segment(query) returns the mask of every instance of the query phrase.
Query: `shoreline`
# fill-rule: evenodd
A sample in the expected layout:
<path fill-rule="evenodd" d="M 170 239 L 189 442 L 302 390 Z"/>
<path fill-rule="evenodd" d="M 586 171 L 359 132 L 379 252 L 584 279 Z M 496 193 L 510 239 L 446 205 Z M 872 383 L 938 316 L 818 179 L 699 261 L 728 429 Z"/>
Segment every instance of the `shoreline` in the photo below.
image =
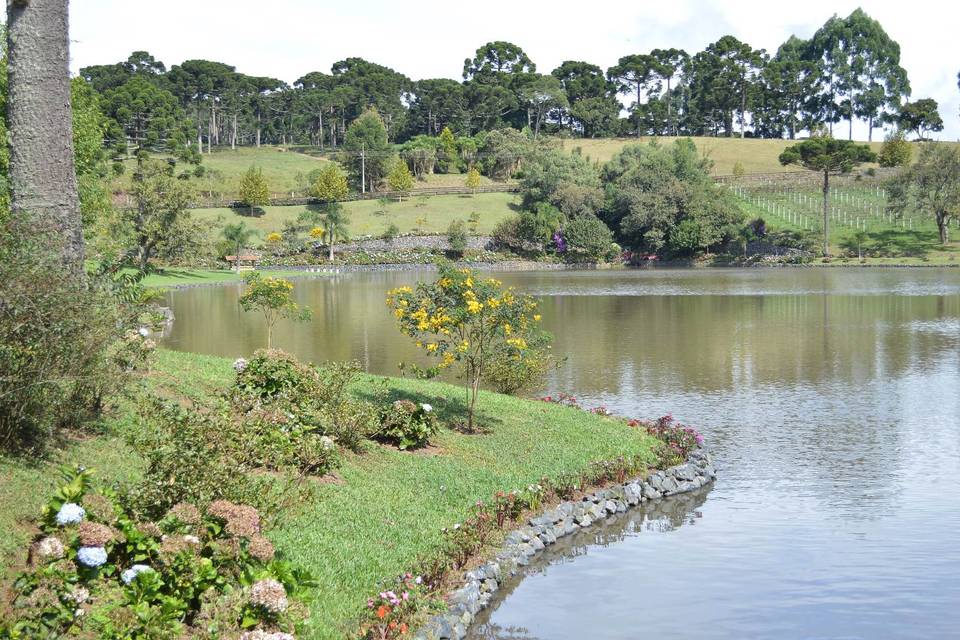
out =
<path fill-rule="evenodd" d="M 660 470 L 656 470 L 618 484 L 593 490 L 578 499 L 562 501 L 526 518 L 523 524 L 511 530 L 506 536 L 503 543 L 490 560 L 464 573 L 459 587 L 445 594 L 448 610 L 433 616 L 412 636 L 414 640 L 462 640 L 479 614 L 496 601 L 496 593 L 512 578 L 523 580 L 522 571 L 534 558 L 563 538 L 591 528 L 609 518 L 642 506 L 688 493 L 712 485 L 717 476 L 714 463 L 707 449 L 701 446 L 691 452 L 682 463 Z"/>
<path fill-rule="evenodd" d="M 699 264 L 686 261 L 664 262 L 648 265 L 589 264 L 563 263 L 544 263 L 533 261 L 516 260 L 499 262 L 466 262 L 458 264 L 482 271 L 498 272 L 577 271 L 644 271 L 688 269 L 692 270 L 725 269 L 735 270 L 792 268 L 811 269 L 835 269 L 839 268 L 860 269 L 960 269 L 960 263 L 950 264 L 914 264 L 894 263 L 890 264 L 822 262 L 802 263 L 706 264 Z M 281 272 L 285 278 L 295 281 L 342 274 L 415 271 L 436 272 L 437 264 L 409 263 L 384 263 L 367 265 L 344 265 L 293 267 L 279 265 L 263 267 L 257 270 L 267 274 Z M 173 290 L 218 286 L 243 283 L 241 277 L 220 280 L 149 285 L 148 287 L 166 291 Z M 202 273 L 223 273 L 223 271 L 198 269 L 190 271 Z"/>

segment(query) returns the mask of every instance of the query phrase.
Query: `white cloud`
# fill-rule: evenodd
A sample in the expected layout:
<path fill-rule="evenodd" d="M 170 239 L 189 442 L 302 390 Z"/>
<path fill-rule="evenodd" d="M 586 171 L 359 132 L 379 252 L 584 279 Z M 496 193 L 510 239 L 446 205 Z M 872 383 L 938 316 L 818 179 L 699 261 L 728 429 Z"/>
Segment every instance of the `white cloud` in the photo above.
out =
<path fill-rule="evenodd" d="M 833 12 L 845 16 L 859 6 L 878 20 L 901 45 L 902 63 L 910 74 L 914 96 L 937 98 L 947 127 L 940 138 L 960 139 L 960 97 L 956 74 L 960 70 L 959 5 L 932 0 L 916 0 L 908 6 L 890 1 L 807 0 L 801 4 L 763 1 L 711 2 L 700 0 L 674 0 L 670 2 L 526 2 L 491 0 L 483 3 L 431 0 L 409 3 L 381 0 L 358 0 L 350 4 L 306 0 L 170 0 L 151 2 L 124 0 L 74 0 L 71 10 L 72 68 L 119 61 L 135 50 L 146 50 L 170 65 L 192 57 L 223 61 L 248 74 L 276 76 L 289 82 L 312 70 L 328 71 L 333 62 L 353 55 L 384 64 L 415 78 L 440 77 L 461 78 L 463 60 L 489 40 L 508 40 L 522 46 L 544 73 L 568 59 L 584 59 L 607 69 L 621 56 L 673 45 L 694 52 L 728 33 L 772 53 L 791 33 L 808 38 Z"/>

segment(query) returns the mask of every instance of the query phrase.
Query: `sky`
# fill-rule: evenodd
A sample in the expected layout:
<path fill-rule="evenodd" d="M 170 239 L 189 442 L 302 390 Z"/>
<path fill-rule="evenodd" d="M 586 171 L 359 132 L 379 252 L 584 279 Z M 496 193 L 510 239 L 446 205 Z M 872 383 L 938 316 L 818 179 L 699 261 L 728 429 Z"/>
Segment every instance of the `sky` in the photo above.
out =
<path fill-rule="evenodd" d="M 310 71 L 329 72 L 334 61 L 357 56 L 391 67 L 413 79 L 444 77 L 461 79 L 463 61 L 485 42 L 504 39 L 522 47 L 542 73 L 548 73 L 565 60 L 585 60 L 606 69 L 624 55 L 649 52 L 653 48 L 677 47 L 695 53 L 727 33 L 771 53 L 792 34 L 807 39 L 834 13 L 845 17 L 859 6 L 876 19 L 901 46 L 901 63 L 909 73 L 914 98 L 933 97 L 939 102 L 946 129 L 935 137 L 945 140 L 960 140 L 960 92 L 956 83 L 960 64 L 960 4 L 943 0 L 883 1 L 806 0 L 799 2 L 688 0 L 615 2 L 596 0 L 591 2 L 496 0 L 481 2 L 356 0 L 336 3 L 323 0 L 75 0 L 71 4 L 71 69 L 75 74 L 81 67 L 122 61 L 134 50 L 147 50 L 170 67 L 187 59 L 201 58 L 224 62 L 247 74 L 277 77 L 290 83 Z M 866 125 L 854 127 L 854 137 L 866 138 Z"/>

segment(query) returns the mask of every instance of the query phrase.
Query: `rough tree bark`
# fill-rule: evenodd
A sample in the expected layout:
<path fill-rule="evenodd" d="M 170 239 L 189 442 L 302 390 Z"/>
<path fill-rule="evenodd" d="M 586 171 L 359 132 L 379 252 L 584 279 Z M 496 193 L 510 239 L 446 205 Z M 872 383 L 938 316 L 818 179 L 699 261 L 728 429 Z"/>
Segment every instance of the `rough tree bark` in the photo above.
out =
<path fill-rule="evenodd" d="M 10 151 L 11 213 L 13 219 L 48 232 L 57 243 L 64 261 L 73 268 L 82 271 L 84 251 L 72 132 L 71 89 L 68 66 L 68 0 L 9 0 L 7 10 L 8 40 L 8 119 Z"/>

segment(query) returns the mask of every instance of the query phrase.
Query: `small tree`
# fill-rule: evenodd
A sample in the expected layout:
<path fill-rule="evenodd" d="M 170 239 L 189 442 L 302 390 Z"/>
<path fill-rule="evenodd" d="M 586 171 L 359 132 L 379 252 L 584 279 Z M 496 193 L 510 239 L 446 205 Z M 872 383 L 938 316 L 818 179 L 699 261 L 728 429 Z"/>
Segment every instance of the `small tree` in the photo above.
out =
<path fill-rule="evenodd" d="M 120 211 L 121 231 L 132 236 L 132 243 L 135 247 L 136 260 L 141 270 L 145 270 L 160 245 L 175 232 L 179 224 L 189 217 L 188 207 L 193 194 L 190 182 L 176 178 L 172 164 L 165 161 L 147 160 L 141 163 L 133 179 L 133 193 L 137 208 Z"/>
<path fill-rule="evenodd" d="M 297 321 L 305 321 L 311 318 L 311 310 L 295 303 L 292 297 L 293 283 L 281 278 L 264 277 L 258 272 L 250 272 L 245 279 L 247 288 L 238 300 L 245 311 L 260 311 L 264 316 L 267 329 L 267 349 L 272 348 L 272 338 L 274 326 L 278 319 L 285 318 Z"/>
<path fill-rule="evenodd" d="M 839 140 L 829 137 L 815 137 L 786 148 L 779 156 L 779 160 L 782 165 L 798 165 L 810 170 L 822 173 L 823 211 L 823 255 L 829 257 L 829 204 L 830 176 L 848 173 L 862 163 L 875 161 L 876 157 L 868 145 L 855 143 L 849 140 Z"/>
<path fill-rule="evenodd" d="M 480 382 L 490 360 L 499 349 L 509 349 L 515 362 L 522 362 L 532 333 L 538 326 L 540 318 L 536 313 L 537 303 L 530 297 L 515 294 L 511 288 L 504 289 L 499 281 L 492 279 L 477 279 L 472 271 L 445 264 L 440 267 L 439 279 L 431 283 L 419 282 L 416 288 L 401 287 L 388 292 L 387 305 L 392 309 L 402 333 L 416 340 L 416 345 L 440 360 L 439 367 L 444 368 L 459 363 L 466 390 L 467 416 L 467 432 L 474 431 L 474 415 Z"/>
<path fill-rule="evenodd" d="M 239 191 L 240 201 L 252 212 L 253 208 L 265 206 L 269 201 L 269 191 L 267 183 L 260 168 L 251 166 L 241 178 L 240 182 Z"/>
<path fill-rule="evenodd" d="M 890 197 L 890 209 L 899 215 L 912 207 L 926 215 L 932 216 L 937 224 L 940 242 L 945 245 L 949 239 L 948 234 L 949 224 L 951 220 L 960 218 L 960 148 L 942 143 L 926 143 L 922 148 L 917 162 L 887 184 Z"/>
<path fill-rule="evenodd" d="M 478 229 L 480 221 L 480 216 L 478 212 L 472 211 L 468 219 L 469 224 L 470 228 L 470 232 L 475 235 L 478 233 Z"/>
<path fill-rule="evenodd" d="M 336 163 L 328 162 L 321 167 L 311 188 L 311 195 L 325 203 L 335 202 L 344 200 L 349 193 L 349 188 L 346 176 Z"/>
<path fill-rule="evenodd" d="M 861 262 L 863 259 L 862 245 L 868 236 L 866 230 L 858 230 L 853 234 L 853 239 L 857 246 L 858 258 Z"/>
<path fill-rule="evenodd" d="M 325 210 L 322 216 L 322 222 L 324 231 L 324 235 L 328 244 L 328 259 L 333 262 L 334 256 L 334 243 L 339 240 L 346 240 L 349 236 L 346 216 L 338 203 L 334 203 Z"/>
<path fill-rule="evenodd" d="M 903 131 L 898 129 L 898 130 L 888 135 L 882 145 L 879 153 L 877 159 L 880 166 L 886 168 L 905 166 L 909 165 L 912 158 L 912 148 Z"/>
<path fill-rule="evenodd" d="M 465 179 L 465 186 L 471 190 L 473 195 L 476 193 L 476 189 L 480 186 L 481 180 L 481 176 L 476 167 L 471 167 Z"/>
<path fill-rule="evenodd" d="M 239 257 L 243 248 L 249 241 L 253 233 L 251 229 L 247 228 L 244 222 L 234 224 L 229 224 L 225 226 L 222 232 L 223 237 L 234 247 L 235 255 L 237 259 L 235 264 L 238 274 L 240 269 L 240 262 Z"/>
<path fill-rule="evenodd" d="M 406 163 L 402 161 L 396 161 L 387 179 L 389 185 L 392 190 L 399 192 L 398 201 L 402 203 L 402 197 L 404 193 L 409 192 L 413 185 L 413 177 Z"/>
<path fill-rule="evenodd" d="M 467 241 L 466 225 L 462 220 L 456 219 L 449 224 L 447 231 L 448 241 L 452 253 L 458 256 L 462 256 L 466 249 Z"/>
<path fill-rule="evenodd" d="M 438 145 L 438 163 L 441 171 L 445 173 L 449 173 L 456 159 L 457 151 L 457 144 L 456 139 L 449 127 L 444 127 L 439 136 Z"/>

